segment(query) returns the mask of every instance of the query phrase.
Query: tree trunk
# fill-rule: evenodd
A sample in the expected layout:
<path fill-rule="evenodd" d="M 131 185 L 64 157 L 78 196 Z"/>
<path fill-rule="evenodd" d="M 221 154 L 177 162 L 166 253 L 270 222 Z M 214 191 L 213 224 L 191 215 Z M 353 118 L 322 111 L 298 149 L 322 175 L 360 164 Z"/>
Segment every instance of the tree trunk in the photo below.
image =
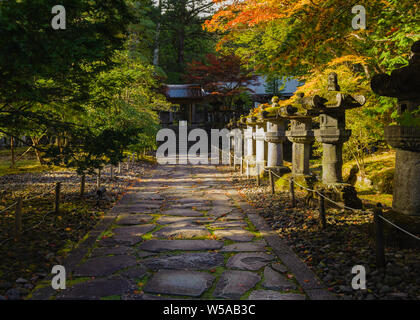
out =
<path fill-rule="evenodd" d="M 39 165 L 44 165 L 44 161 L 43 161 L 40 153 L 38 149 L 37 148 L 38 144 L 42 137 L 41 135 L 41 138 L 37 139 L 36 139 L 33 137 L 31 137 L 31 138 L 34 148 L 37 159 L 37 161 L 41 164 Z"/>
<path fill-rule="evenodd" d="M 13 168 L 15 165 L 15 150 L 14 141 L 14 137 L 11 137 L 10 143 L 11 153 L 11 166 L 9 167 Z"/>
<path fill-rule="evenodd" d="M 155 43 L 154 53 L 153 64 L 155 66 L 159 66 L 159 62 L 160 46 L 159 39 L 160 33 L 160 29 L 161 25 L 162 24 L 158 23 L 156 28 Z"/>
<path fill-rule="evenodd" d="M 162 4 L 162 0 L 159 0 L 158 8 L 159 12 L 159 20 L 156 27 L 155 41 L 154 50 L 153 66 L 158 66 L 159 64 L 160 44 L 159 39 L 160 39 L 161 21 Z"/>
<path fill-rule="evenodd" d="M 182 29 L 178 31 L 178 40 L 179 44 L 178 51 L 178 62 L 181 68 L 184 64 L 185 60 L 185 30 Z"/>

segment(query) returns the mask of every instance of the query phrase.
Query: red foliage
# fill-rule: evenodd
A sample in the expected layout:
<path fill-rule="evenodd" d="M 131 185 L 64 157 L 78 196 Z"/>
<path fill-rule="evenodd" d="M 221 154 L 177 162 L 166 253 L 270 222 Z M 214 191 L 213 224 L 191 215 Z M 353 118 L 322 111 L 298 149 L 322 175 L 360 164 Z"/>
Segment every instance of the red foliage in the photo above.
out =
<path fill-rule="evenodd" d="M 220 55 L 208 54 L 206 57 L 206 62 L 193 61 L 188 64 L 187 73 L 186 77 L 188 81 L 199 84 L 208 92 L 214 95 L 225 96 L 233 96 L 241 93 L 245 91 L 252 91 L 245 86 L 256 82 L 257 78 L 253 73 L 244 66 L 240 58 L 234 55 Z"/>

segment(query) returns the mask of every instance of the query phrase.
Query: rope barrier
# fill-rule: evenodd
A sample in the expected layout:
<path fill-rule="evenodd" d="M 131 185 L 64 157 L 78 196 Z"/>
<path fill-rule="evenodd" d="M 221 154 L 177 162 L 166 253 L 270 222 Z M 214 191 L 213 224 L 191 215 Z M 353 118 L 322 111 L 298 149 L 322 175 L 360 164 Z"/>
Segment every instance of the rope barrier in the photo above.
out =
<path fill-rule="evenodd" d="M 21 232 L 25 233 L 34 229 L 38 227 L 43 223 L 44 223 L 46 216 L 51 212 L 48 212 L 43 216 L 41 221 L 35 225 Z M 55 186 L 52 190 L 47 191 L 40 195 L 37 195 L 33 197 L 27 199 L 23 199 L 22 202 L 25 202 L 30 201 L 36 198 L 42 197 L 55 190 Z M 6 211 L 14 206 L 16 206 L 18 202 L 16 202 L 4 209 L 0 212 L 0 214 Z M 10 237 L 0 242 L 0 246 L 9 241 L 14 239 L 14 237 Z"/>
<path fill-rule="evenodd" d="M 303 186 L 292 179 L 287 179 L 280 176 L 271 170 L 266 168 L 262 169 L 266 172 L 271 172 L 271 174 L 284 181 L 291 182 L 295 184 L 301 188 L 310 192 L 314 192 L 325 199 L 326 200 L 336 205 L 341 208 L 352 211 L 357 212 L 364 212 L 368 213 L 368 211 L 352 208 L 339 203 L 327 197 L 318 191 Z M 410 236 L 415 239 L 420 241 L 420 237 L 417 236 L 405 230 L 382 216 L 379 217 L 386 222 L 394 227 Z M 242 157 L 239 158 L 234 155 L 230 154 L 230 152 L 229 151 L 230 156 L 235 158 L 234 159 L 238 159 L 244 162 L 244 158 Z M 246 160 L 245 160 L 248 164 L 252 161 Z M 226 153 L 226 151 L 219 149 L 221 151 Z M 256 160 L 252 162 L 256 163 Z"/>
<path fill-rule="evenodd" d="M 35 225 L 27 229 L 22 231 L 22 233 L 25 233 L 32 230 L 37 228 L 38 227 L 43 223 L 44 223 L 46 216 L 52 211 L 50 211 L 45 214 L 44 215 L 41 221 Z M 9 241 L 14 239 L 14 237 L 10 237 L 1 242 L 0 245 L 1 246 L 5 243 Z"/>
<path fill-rule="evenodd" d="M 37 195 L 33 197 L 26 199 L 21 200 L 24 202 L 30 201 L 36 198 L 42 197 L 49 193 L 51 193 L 54 189 L 47 191 L 44 193 L 40 195 Z M 10 206 L 6 208 L 1 211 L 0 210 L 0 214 L 5 212 L 17 204 L 17 202 L 14 202 L 14 203 L 10 205 Z"/>
<path fill-rule="evenodd" d="M 420 237 L 418 237 L 411 233 L 403 229 L 390 221 L 382 216 L 381 214 L 379 217 L 386 222 L 396 228 L 410 236 L 414 238 L 415 239 L 420 241 Z"/>
<path fill-rule="evenodd" d="M 23 202 L 31 201 L 31 200 L 42 197 L 50 193 L 55 190 L 54 188 L 48 191 L 47 191 L 40 195 L 37 195 L 33 197 L 27 199 L 23 199 Z"/>
<path fill-rule="evenodd" d="M 1 211 L 0 210 L 0 214 L 3 213 L 17 204 L 17 202 L 14 203 L 8 207 L 4 209 Z"/>

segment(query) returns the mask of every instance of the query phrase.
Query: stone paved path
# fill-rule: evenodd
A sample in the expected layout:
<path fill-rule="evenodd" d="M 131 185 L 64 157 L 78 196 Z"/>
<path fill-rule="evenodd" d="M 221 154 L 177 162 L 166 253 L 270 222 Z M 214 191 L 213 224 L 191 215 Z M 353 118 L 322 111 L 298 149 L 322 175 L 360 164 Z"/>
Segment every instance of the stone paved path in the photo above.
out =
<path fill-rule="evenodd" d="M 229 174 L 211 166 L 159 166 L 129 191 L 119 203 L 76 250 L 63 262 L 68 274 L 67 289 L 59 292 L 52 290 L 49 285 L 34 292 L 31 299 L 142 299 L 258 299 L 271 300 L 326 299 L 332 298 L 311 272 L 264 222 L 230 185 Z"/>

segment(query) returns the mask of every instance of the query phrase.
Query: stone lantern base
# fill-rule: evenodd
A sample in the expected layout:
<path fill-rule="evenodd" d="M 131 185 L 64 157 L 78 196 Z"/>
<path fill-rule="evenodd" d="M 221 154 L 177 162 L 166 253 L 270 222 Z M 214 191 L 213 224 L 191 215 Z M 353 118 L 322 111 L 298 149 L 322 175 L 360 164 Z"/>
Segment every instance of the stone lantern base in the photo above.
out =
<path fill-rule="evenodd" d="M 393 209 L 398 212 L 409 215 L 415 215 L 420 216 L 420 129 L 415 127 L 393 126 L 385 127 L 385 139 L 392 147 L 396 149 L 396 160 L 393 193 Z"/>
<path fill-rule="evenodd" d="M 420 216 L 420 152 L 415 152 L 397 149 L 396 154 L 396 163 L 394 181 L 394 187 L 393 208 L 395 211 L 410 215 L 415 215 Z"/>
<path fill-rule="evenodd" d="M 325 196 L 330 199 L 336 202 L 344 205 L 351 208 L 356 209 L 362 209 L 363 207 L 362 201 L 358 198 L 356 189 L 352 185 L 344 183 L 331 184 L 327 185 L 322 183 L 316 185 L 315 190 L 319 191 L 323 190 Z M 334 206 L 334 204 L 326 200 L 325 203 L 328 206 Z M 319 195 L 316 194 L 316 198 L 319 198 Z"/>

